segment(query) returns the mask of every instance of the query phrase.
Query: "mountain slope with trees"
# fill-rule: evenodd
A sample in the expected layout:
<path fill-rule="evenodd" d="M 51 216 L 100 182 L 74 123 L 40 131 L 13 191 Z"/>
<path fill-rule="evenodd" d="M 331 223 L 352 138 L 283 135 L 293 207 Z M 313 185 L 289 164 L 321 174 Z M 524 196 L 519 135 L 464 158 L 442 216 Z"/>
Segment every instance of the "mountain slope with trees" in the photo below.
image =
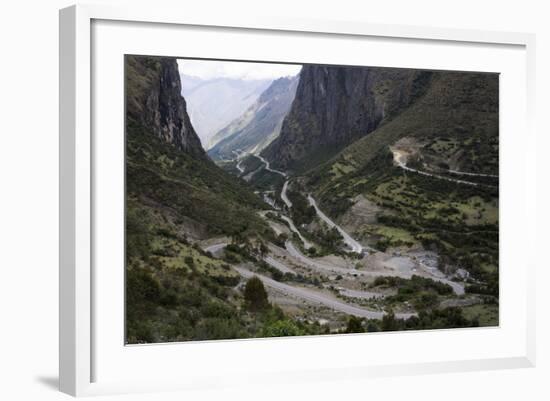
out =
<path fill-rule="evenodd" d="M 498 75 L 481 73 L 433 72 L 422 96 L 392 119 L 347 147 L 329 161 L 309 171 L 305 179 L 308 188 L 332 217 L 354 229 L 357 237 L 368 241 L 377 248 L 421 245 L 426 249 L 437 251 L 442 269 L 447 265 L 466 269 L 476 283 L 467 288 L 474 292 L 498 298 L 498 252 L 499 236 L 498 213 L 499 198 L 498 185 Z M 408 171 L 396 165 L 392 151 L 397 147 L 410 153 L 407 165 L 447 179 L 423 175 Z M 375 222 L 361 220 L 360 213 L 368 206 L 377 211 Z M 450 170 L 468 172 L 481 176 L 450 174 Z M 458 178 L 473 183 L 465 184 L 453 180 Z"/>
<path fill-rule="evenodd" d="M 126 56 L 126 185 L 126 279 L 127 297 L 126 322 L 128 343 L 157 342 L 248 337 L 255 334 L 248 329 L 256 317 L 241 311 L 241 302 L 232 289 L 240 280 L 240 276 L 227 264 L 204 251 L 196 245 L 196 239 L 217 235 L 249 237 L 271 236 L 271 231 L 256 212 L 266 206 L 243 182 L 219 169 L 206 155 L 190 122 L 181 90 L 176 59 L 155 57 Z"/>
<path fill-rule="evenodd" d="M 431 72 L 403 69 L 306 65 L 301 70 L 295 98 L 290 111 L 284 121 L 279 137 L 261 153 L 276 167 L 285 170 L 305 171 L 329 159 L 345 147 L 358 139 L 367 135 L 384 122 L 388 121 L 413 102 L 422 94 L 431 78 Z"/>

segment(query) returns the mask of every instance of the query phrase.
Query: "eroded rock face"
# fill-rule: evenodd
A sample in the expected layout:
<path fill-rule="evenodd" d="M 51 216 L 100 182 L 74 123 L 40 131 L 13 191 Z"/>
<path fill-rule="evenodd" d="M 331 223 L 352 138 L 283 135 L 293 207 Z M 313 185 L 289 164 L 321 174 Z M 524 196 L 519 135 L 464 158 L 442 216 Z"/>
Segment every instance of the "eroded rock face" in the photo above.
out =
<path fill-rule="evenodd" d="M 430 80 L 430 73 L 413 70 L 361 67 L 317 66 L 303 66 L 295 98 L 290 111 L 284 121 L 280 135 L 264 152 L 264 156 L 276 166 L 283 169 L 306 168 L 328 159 L 353 141 L 373 131 L 383 122 L 390 119 L 413 101 L 425 90 Z"/>
<path fill-rule="evenodd" d="M 141 56 L 126 56 L 126 71 L 127 109 L 128 127 L 133 123 L 141 124 L 143 128 L 160 138 L 164 141 L 189 154 L 200 157 L 206 157 L 200 141 L 191 123 L 187 112 L 185 99 L 181 96 L 181 83 L 176 59 Z"/>

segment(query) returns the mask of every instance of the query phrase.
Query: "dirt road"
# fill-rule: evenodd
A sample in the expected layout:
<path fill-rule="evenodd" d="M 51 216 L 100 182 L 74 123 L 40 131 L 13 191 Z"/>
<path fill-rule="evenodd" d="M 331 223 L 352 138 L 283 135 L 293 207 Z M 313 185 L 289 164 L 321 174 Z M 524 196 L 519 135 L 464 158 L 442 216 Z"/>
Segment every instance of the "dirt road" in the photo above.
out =
<path fill-rule="evenodd" d="M 462 180 L 452 178 L 430 173 L 412 168 L 407 166 L 406 163 L 408 154 L 402 150 L 389 147 L 393 154 L 394 163 L 398 166 L 404 170 L 416 173 L 422 175 L 438 179 L 467 185 L 476 186 L 493 187 L 488 185 Z M 471 173 L 469 175 L 477 175 Z M 455 173 L 461 173 L 456 171 L 455 171 Z"/>
<path fill-rule="evenodd" d="M 243 267 L 235 267 L 238 273 L 245 278 L 249 278 L 256 276 L 262 281 L 264 285 L 283 293 L 285 295 L 291 295 L 311 303 L 323 305 L 331 309 L 351 315 L 372 319 L 381 319 L 385 313 L 381 311 L 374 311 L 361 308 L 354 305 L 348 304 L 341 301 L 324 293 L 307 288 L 293 286 L 279 282 L 265 276 L 257 274 Z M 406 319 L 412 316 L 416 316 L 416 313 L 397 313 L 394 315 L 398 318 Z"/>
<path fill-rule="evenodd" d="M 310 195 L 308 195 L 308 200 L 311 206 L 313 206 L 318 216 L 331 228 L 335 227 L 342 236 L 346 245 L 350 248 L 352 252 L 357 253 L 363 253 L 364 247 L 360 243 L 353 239 L 350 235 L 334 222 L 320 210 L 314 198 Z"/>

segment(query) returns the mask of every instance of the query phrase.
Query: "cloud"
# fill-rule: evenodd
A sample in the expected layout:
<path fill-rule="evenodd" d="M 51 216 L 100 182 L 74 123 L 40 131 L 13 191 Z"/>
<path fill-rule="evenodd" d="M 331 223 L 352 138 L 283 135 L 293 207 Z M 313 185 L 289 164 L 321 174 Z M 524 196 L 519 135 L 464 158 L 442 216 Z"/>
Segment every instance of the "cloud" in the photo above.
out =
<path fill-rule="evenodd" d="M 183 74 L 198 77 L 204 79 L 227 78 L 231 78 L 247 80 L 270 79 L 275 79 L 280 77 L 297 75 L 301 69 L 301 65 L 291 64 L 278 64 L 251 62 L 229 61 L 199 60 L 178 59 L 179 71 Z"/>

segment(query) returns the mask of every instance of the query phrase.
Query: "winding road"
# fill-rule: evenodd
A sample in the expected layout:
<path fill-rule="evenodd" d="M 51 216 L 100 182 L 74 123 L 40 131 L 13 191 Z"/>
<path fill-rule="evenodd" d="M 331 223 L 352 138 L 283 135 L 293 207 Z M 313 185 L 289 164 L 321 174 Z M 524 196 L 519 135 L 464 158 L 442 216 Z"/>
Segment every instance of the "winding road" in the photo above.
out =
<path fill-rule="evenodd" d="M 413 172 L 422 175 L 438 179 L 467 185 L 476 186 L 488 187 L 493 188 L 493 186 L 462 180 L 447 177 L 411 168 L 406 165 L 407 153 L 397 149 L 389 147 L 393 154 L 394 163 L 401 168 L 407 171 Z M 463 174 L 473 176 L 487 176 L 480 174 L 459 172 L 455 170 L 449 170 L 449 172 L 457 174 Z"/>
<path fill-rule="evenodd" d="M 265 286 L 276 290 L 286 295 L 291 295 L 314 304 L 319 304 L 344 313 L 370 319 L 381 319 L 385 314 L 385 312 L 369 310 L 345 303 L 326 294 L 307 288 L 293 286 L 280 282 L 274 280 L 266 276 L 260 275 L 242 267 L 235 267 L 236 271 L 242 276 L 247 279 L 256 276 L 262 281 Z M 401 319 L 407 319 L 412 316 L 416 316 L 416 313 L 396 313 L 395 316 Z"/>
<path fill-rule="evenodd" d="M 293 204 L 292 203 L 287 196 L 287 192 L 289 183 L 290 180 L 286 180 L 283 186 L 281 193 L 281 198 L 288 208 L 291 208 Z"/>
<path fill-rule="evenodd" d="M 368 310 L 358 306 L 341 301 L 329 294 L 312 289 L 290 285 L 253 272 L 242 266 L 233 266 L 240 275 L 245 278 L 256 276 L 263 282 L 265 286 L 284 294 L 289 295 L 310 303 L 324 306 L 333 310 L 356 316 L 372 319 L 381 319 L 385 313 L 381 311 Z M 291 241 L 286 241 L 285 246 L 290 256 L 309 268 L 331 274 L 348 275 L 357 275 L 374 277 L 383 276 L 400 276 L 404 278 L 410 278 L 413 273 L 392 271 L 369 271 L 337 266 L 305 256 Z M 345 244 L 352 252 L 360 254 L 364 252 L 369 248 L 363 246 L 325 214 L 320 209 L 312 196 L 308 195 L 308 202 L 315 210 L 319 218 L 332 228 L 336 228 L 343 238 Z M 392 149 L 394 153 L 394 161 L 397 165 L 405 170 L 432 177 L 476 186 L 480 184 L 440 176 L 416 170 L 406 166 L 406 154 Z M 286 178 L 280 195 L 283 202 L 289 209 L 293 206 L 287 195 L 289 183 L 288 175 L 284 172 L 271 168 L 269 162 L 258 154 L 253 154 L 263 162 L 266 170 Z M 295 271 L 280 261 L 268 255 L 264 258 L 265 262 L 282 273 L 296 274 Z M 348 297 L 357 298 L 367 298 L 384 296 L 373 292 L 342 289 L 341 294 Z M 430 272 L 423 269 L 425 274 L 434 280 L 449 284 L 457 295 L 464 295 L 464 287 L 443 277 L 435 277 Z M 281 215 L 292 231 L 297 234 L 306 249 L 310 249 L 314 245 L 305 239 L 289 216 Z M 223 249 L 228 244 L 224 242 L 207 246 L 204 250 L 214 253 Z M 238 162 L 236 166 L 240 173 L 244 173 L 244 169 L 241 164 L 244 159 L 243 155 L 236 152 Z M 406 319 L 417 314 L 413 313 L 397 313 L 396 317 Z M 258 168 L 247 176 L 249 180 L 260 168 Z"/>
<path fill-rule="evenodd" d="M 465 171 L 452 170 L 450 169 L 445 171 L 449 172 L 448 173 L 460 175 L 475 176 L 480 177 L 499 178 L 499 176 L 497 175 L 487 174 L 479 173 L 463 172 Z"/>
<path fill-rule="evenodd" d="M 232 152 L 236 155 L 236 159 L 233 159 L 238 161 L 236 168 L 239 170 L 240 174 L 243 174 L 245 170 L 242 168 L 241 164 L 243 161 L 244 160 L 244 156 L 246 156 L 246 153 L 243 157 L 243 154 L 238 152 L 238 151 L 233 150 Z"/>
<path fill-rule="evenodd" d="M 324 221 L 332 228 L 336 228 L 343 238 L 346 245 L 350 248 L 352 252 L 361 254 L 364 251 L 364 247 L 360 243 L 355 240 L 346 232 L 339 226 L 335 223 L 319 209 L 315 200 L 311 195 L 308 195 L 308 200 L 311 206 L 313 206 L 318 216 Z"/>
<path fill-rule="evenodd" d="M 306 240 L 297 228 L 294 223 L 293 220 L 286 216 L 281 214 L 281 218 L 287 222 L 292 232 L 296 233 L 302 242 L 305 248 L 309 249 L 313 247 L 312 243 Z"/>
<path fill-rule="evenodd" d="M 294 245 L 291 241 L 287 241 L 285 244 L 286 249 L 290 255 L 297 259 L 301 262 L 317 270 L 327 273 L 347 275 L 348 274 L 374 277 L 385 276 L 397 276 L 402 278 L 409 279 L 415 274 L 413 273 L 398 271 L 374 271 L 360 270 L 351 268 L 347 268 L 331 265 L 308 257 L 302 254 Z M 435 281 L 443 283 L 448 285 L 452 288 L 456 295 L 461 295 L 465 294 L 464 286 L 461 284 L 440 276 L 435 275 L 422 264 L 419 265 L 423 268 L 424 274 L 417 274 L 417 275 L 429 278 Z"/>
<path fill-rule="evenodd" d="M 312 196 L 308 194 L 308 201 L 314 208 L 318 216 L 329 225 L 330 228 L 335 227 L 342 236 L 346 244 L 350 248 L 352 252 L 361 253 L 364 251 L 364 247 L 356 241 L 346 232 L 339 226 L 335 223 L 319 209 L 316 202 Z M 292 220 L 286 216 L 282 215 L 281 216 L 289 225 L 292 231 L 296 233 L 304 244 L 305 248 L 308 249 L 314 245 L 311 242 L 307 241 L 295 226 Z M 286 180 L 281 191 L 281 198 L 288 208 L 292 208 L 292 203 L 287 195 L 288 186 L 290 180 Z"/>
<path fill-rule="evenodd" d="M 204 249 L 206 252 L 215 253 L 223 249 L 228 244 L 225 242 L 221 243 L 215 244 L 205 247 Z"/>
<path fill-rule="evenodd" d="M 270 256 L 264 257 L 264 261 L 279 271 L 284 274 L 285 273 L 296 274 L 295 271 L 285 265 L 277 260 Z"/>
<path fill-rule="evenodd" d="M 378 299 L 383 298 L 386 296 L 383 294 L 370 291 L 351 290 L 353 289 L 342 288 L 344 289 L 339 289 L 339 293 L 344 296 L 352 298 L 367 299 Z"/>
<path fill-rule="evenodd" d="M 334 265 L 307 257 L 297 249 L 291 241 L 287 241 L 284 246 L 291 256 L 303 263 L 316 270 L 331 274 L 352 275 L 358 275 L 374 277 L 383 276 L 401 276 L 404 278 L 409 278 L 413 275 L 405 275 L 405 274 L 393 271 L 374 271 L 360 270 L 352 268 L 347 268 Z"/>
<path fill-rule="evenodd" d="M 310 267 L 321 271 L 325 273 L 334 274 L 344 274 L 342 275 L 350 274 L 365 275 L 367 272 L 355 269 L 350 269 L 342 267 L 330 265 L 310 258 L 302 254 L 295 246 L 291 241 L 286 241 L 285 247 L 291 256 Z"/>
<path fill-rule="evenodd" d="M 255 156 L 261 160 L 265 165 L 265 169 L 268 171 L 278 174 L 286 178 L 287 176 L 287 174 L 279 170 L 273 169 L 270 166 L 270 162 L 268 161 L 259 154 L 255 154 L 254 156 Z"/>

